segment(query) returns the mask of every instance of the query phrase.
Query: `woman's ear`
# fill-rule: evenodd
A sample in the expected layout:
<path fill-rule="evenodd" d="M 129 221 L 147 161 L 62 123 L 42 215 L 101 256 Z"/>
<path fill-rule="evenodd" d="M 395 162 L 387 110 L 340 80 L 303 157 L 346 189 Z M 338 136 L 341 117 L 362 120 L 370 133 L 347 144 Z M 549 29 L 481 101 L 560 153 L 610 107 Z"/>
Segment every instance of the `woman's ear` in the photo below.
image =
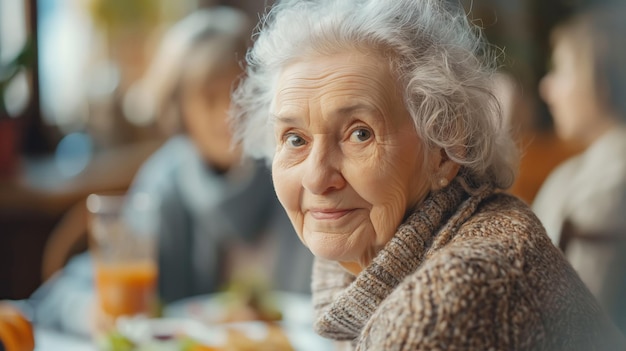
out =
<path fill-rule="evenodd" d="M 459 164 L 450 159 L 450 158 L 444 148 L 440 148 L 433 152 L 433 161 L 432 159 L 433 169 L 431 181 L 431 189 L 438 190 L 446 187 L 456 176 L 460 168 Z"/>

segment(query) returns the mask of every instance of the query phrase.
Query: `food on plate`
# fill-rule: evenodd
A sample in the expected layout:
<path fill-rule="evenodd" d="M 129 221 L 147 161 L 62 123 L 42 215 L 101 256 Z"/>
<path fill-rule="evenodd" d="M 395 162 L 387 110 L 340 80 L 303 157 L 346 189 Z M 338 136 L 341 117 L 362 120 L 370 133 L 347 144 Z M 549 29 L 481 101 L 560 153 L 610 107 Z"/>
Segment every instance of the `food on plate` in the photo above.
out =
<path fill-rule="evenodd" d="M 32 326 L 19 309 L 8 302 L 0 302 L 0 349 L 10 351 L 32 351 L 34 348 L 34 338 Z"/>
<path fill-rule="evenodd" d="M 136 346 L 131 340 L 120 333 L 116 331 L 112 331 L 100 340 L 98 344 L 98 348 L 103 351 L 130 351 L 135 350 Z"/>
<path fill-rule="evenodd" d="M 230 329 L 228 332 L 228 339 L 227 344 L 223 349 L 223 351 L 295 351 L 288 339 L 282 328 L 276 325 L 268 324 L 268 333 L 264 339 L 260 340 L 250 338 L 246 333 L 236 329 Z"/>
<path fill-rule="evenodd" d="M 117 329 L 107 334 L 98 341 L 98 349 L 102 351 L 253 351 L 295 351 L 281 326 L 275 324 L 262 322 L 241 323 L 226 325 L 215 325 L 207 326 L 195 321 L 178 319 L 138 319 L 125 320 L 117 324 Z"/>
<path fill-rule="evenodd" d="M 113 331 L 100 341 L 98 347 L 102 351 L 223 351 L 222 348 L 204 345 L 183 334 L 179 335 L 154 335 L 153 339 L 139 343 L 132 340 L 118 331 Z"/>
<path fill-rule="evenodd" d="M 222 302 L 225 309 L 218 322 L 266 321 L 267 322 L 278 321 L 282 319 L 282 313 L 278 308 L 275 300 L 275 296 L 270 289 L 263 285 L 249 281 L 242 280 L 231 284 L 223 295 L 221 295 Z"/>
<path fill-rule="evenodd" d="M 188 351 L 219 351 L 220 349 L 214 347 L 210 347 L 205 345 L 200 344 L 196 344 L 185 350 Z"/>

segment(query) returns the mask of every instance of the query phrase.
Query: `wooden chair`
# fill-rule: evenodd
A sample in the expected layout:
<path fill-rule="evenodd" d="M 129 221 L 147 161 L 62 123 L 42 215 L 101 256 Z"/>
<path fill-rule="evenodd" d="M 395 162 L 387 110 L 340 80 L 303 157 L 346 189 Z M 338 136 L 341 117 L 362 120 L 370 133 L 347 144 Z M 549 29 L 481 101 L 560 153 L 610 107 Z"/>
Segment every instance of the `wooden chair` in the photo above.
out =
<path fill-rule="evenodd" d="M 579 229 L 568 219 L 564 224 L 559 243 L 559 247 L 567 258 L 571 259 L 567 254 L 571 244 L 575 241 L 581 244 L 586 248 L 601 248 L 606 250 L 613 258 L 608 266 L 602 268 L 604 272 L 596 272 L 605 278 L 596 297 L 602 306 L 611 317 L 613 321 L 622 332 L 626 334 L 626 229 L 619 230 L 608 232 L 587 232 Z"/>
<path fill-rule="evenodd" d="M 586 232 L 579 229 L 573 224 L 571 220 L 566 220 L 563 225 L 558 246 L 562 252 L 566 254 L 568 245 L 574 240 L 581 241 L 588 245 L 617 245 L 626 243 L 626 232 L 617 231 L 615 232 Z"/>
<path fill-rule="evenodd" d="M 88 218 L 85 200 L 81 200 L 70 208 L 63 216 L 49 237 L 44 249 L 42 261 L 42 281 L 46 281 L 55 273 L 63 267 L 72 256 L 87 249 Z"/>

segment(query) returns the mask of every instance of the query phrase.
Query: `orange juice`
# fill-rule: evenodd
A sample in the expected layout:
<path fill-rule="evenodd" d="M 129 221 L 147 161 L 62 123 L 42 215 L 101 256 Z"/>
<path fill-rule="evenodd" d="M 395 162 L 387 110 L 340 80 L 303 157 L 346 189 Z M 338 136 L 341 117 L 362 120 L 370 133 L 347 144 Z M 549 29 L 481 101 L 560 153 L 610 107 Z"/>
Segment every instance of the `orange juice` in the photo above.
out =
<path fill-rule="evenodd" d="M 105 262 L 97 262 L 95 270 L 96 274 L 96 287 L 100 305 L 103 312 L 114 318 L 124 315 L 134 315 L 139 314 L 152 315 L 156 304 L 156 292 L 157 270 L 156 263 L 149 260 L 144 261 L 122 262 L 109 263 Z"/>

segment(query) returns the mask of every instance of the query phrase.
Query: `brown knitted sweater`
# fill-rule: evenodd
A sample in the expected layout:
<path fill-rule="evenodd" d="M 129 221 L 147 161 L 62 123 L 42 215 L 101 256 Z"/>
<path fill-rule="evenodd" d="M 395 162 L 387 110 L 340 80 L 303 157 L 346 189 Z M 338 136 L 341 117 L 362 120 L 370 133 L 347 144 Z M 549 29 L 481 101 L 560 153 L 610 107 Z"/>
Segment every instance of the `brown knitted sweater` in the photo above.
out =
<path fill-rule="evenodd" d="M 355 277 L 334 262 L 316 259 L 313 276 L 313 300 L 317 316 L 315 327 L 319 335 L 337 340 L 350 340 L 355 350 L 625 350 L 623 338 L 606 319 L 590 293 L 556 247 L 552 245 L 541 224 L 524 203 L 509 195 L 494 193 L 491 187 L 485 186 L 469 194 L 458 180 L 444 190 L 432 193 L 402 224 L 393 238 L 375 258 L 371 265 Z"/>

